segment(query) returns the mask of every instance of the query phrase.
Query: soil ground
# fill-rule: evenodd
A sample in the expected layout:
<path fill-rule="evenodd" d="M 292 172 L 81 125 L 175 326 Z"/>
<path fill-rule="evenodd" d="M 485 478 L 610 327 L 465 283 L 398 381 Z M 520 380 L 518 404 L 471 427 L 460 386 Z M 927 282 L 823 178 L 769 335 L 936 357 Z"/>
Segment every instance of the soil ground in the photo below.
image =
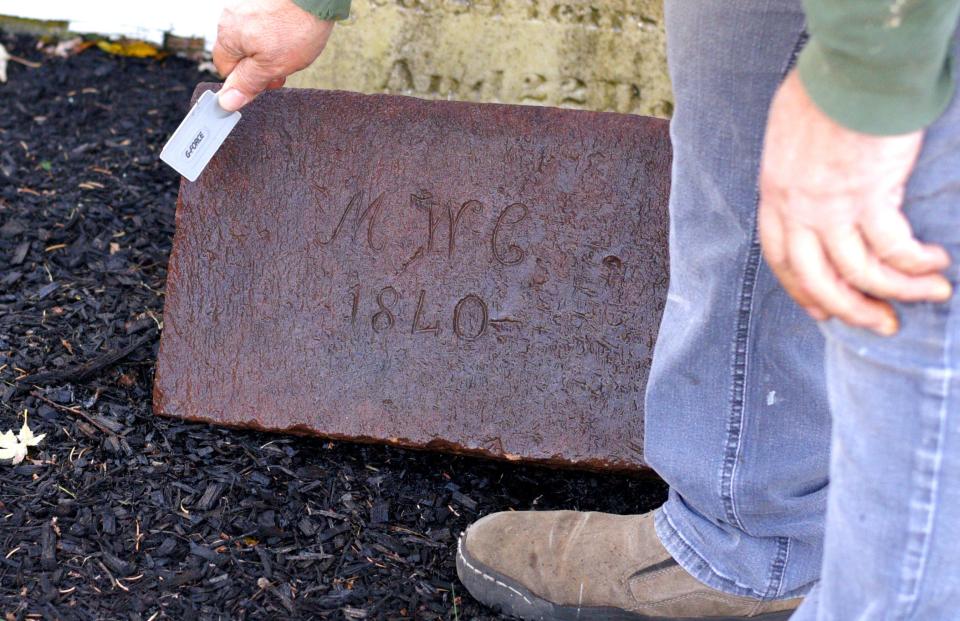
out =
<path fill-rule="evenodd" d="M 475 518 L 497 510 L 562 508 L 628 512 L 648 511 L 663 501 L 666 488 L 657 480 L 557 471 L 450 456 L 225 429 L 158 418 L 151 414 L 151 383 L 162 311 L 166 262 L 172 239 L 178 176 L 156 159 L 163 143 L 184 115 L 194 84 L 214 78 L 184 58 L 134 59 L 106 55 L 95 48 L 62 60 L 37 52 L 34 38 L 0 34 L 0 40 L 13 54 L 41 64 L 37 68 L 11 62 L 8 83 L 0 86 L 0 431 L 21 426 L 25 412 L 34 431 L 47 436 L 22 464 L 0 463 L 0 613 L 7 619 L 450 619 L 496 619 L 471 599 L 457 581 L 454 562 L 455 537 Z"/>

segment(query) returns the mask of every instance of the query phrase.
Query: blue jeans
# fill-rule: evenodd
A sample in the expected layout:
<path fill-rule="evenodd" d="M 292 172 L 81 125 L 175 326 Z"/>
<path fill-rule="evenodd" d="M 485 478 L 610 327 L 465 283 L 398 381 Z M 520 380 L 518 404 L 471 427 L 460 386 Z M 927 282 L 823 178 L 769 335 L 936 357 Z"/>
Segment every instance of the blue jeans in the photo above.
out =
<path fill-rule="evenodd" d="M 903 330 L 888 340 L 832 322 L 818 326 L 788 298 L 762 260 L 756 235 L 757 179 L 766 112 L 774 92 L 806 40 L 800 0 L 666 0 L 668 55 L 676 102 L 671 128 L 674 152 L 671 206 L 671 284 L 647 391 L 646 458 L 671 487 L 669 500 L 657 514 L 658 535 L 677 561 L 702 582 L 729 593 L 766 599 L 808 596 L 794 620 L 953 619 L 960 599 L 960 399 L 960 309 L 952 303 L 898 305 Z M 931 127 L 908 191 L 905 209 L 919 239 L 942 244 L 960 260 L 960 101 L 955 101 L 943 118 Z M 960 274 L 954 266 L 948 277 L 957 284 Z"/>

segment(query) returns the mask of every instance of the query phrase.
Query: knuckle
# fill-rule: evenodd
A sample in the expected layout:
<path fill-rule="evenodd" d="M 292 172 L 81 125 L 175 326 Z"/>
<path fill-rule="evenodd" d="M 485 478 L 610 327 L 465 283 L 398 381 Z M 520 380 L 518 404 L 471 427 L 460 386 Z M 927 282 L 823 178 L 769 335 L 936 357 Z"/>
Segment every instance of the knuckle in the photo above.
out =
<path fill-rule="evenodd" d="M 879 319 L 879 314 L 876 309 L 869 304 L 861 301 L 848 300 L 842 303 L 842 307 L 835 314 L 849 324 L 861 326 L 868 326 L 876 323 Z"/>
<path fill-rule="evenodd" d="M 877 254 L 880 260 L 887 263 L 899 261 L 903 259 L 907 255 L 904 253 L 902 248 L 896 248 L 891 246 L 887 246 L 879 250 Z"/>
<path fill-rule="evenodd" d="M 848 315 L 855 310 L 857 301 L 854 293 L 841 288 L 831 292 L 823 292 L 819 295 L 817 295 L 817 299 L 821 301 L 821 305 L 830 310 L 832 314 L 839 316 L 844 316 Z"/>
<path fill-rule="evenodd" d="M 845 261 L 837 265 L 838 272 L 845 281 L 854 286 L 859 287 L 868 284 L 872 280 L 869 268 L 861 262 L 849 262 Z"/>
<path fill-rule="evenodd" d="M 858 326 L 867 326 L 872 322 L 862 311 L 858 312 L 856 308 L 845 306 L 833 310 L 832 314 L 839 319 L 848 324 Z"/>
<path fill-rule="evenodd" d="M 889 240 L 877 252 L 882 261 L 908 261 L 913 260 L 919 256 L 919 247 L 915 240 L 911 238 L 897 237 L 899 238 Z"/>

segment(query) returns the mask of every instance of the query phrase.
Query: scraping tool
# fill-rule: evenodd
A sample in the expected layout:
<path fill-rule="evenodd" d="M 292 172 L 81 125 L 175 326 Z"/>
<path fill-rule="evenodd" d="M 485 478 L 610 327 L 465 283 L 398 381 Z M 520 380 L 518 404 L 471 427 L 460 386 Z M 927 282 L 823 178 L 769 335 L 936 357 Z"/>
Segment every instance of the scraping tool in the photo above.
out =
<path fill-rule="evenodd" d="M 195 105 L 168 141 L 160 155 L 160 159 L 173 168 L 191 182 L 196 180 L 213 157 L 241 117 L 240 112 L 228 112 L 219 105 L 217 95 L 211 91 L 206 91 L 200 96 Z"/>

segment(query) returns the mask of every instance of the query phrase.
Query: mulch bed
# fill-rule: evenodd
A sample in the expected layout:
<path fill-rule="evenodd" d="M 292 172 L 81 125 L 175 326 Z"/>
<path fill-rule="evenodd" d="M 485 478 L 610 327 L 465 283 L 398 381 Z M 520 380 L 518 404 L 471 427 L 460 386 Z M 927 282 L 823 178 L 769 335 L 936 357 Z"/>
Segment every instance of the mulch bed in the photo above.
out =
<path fill-rule="evenodd" d="M 455 537 L 473 520 L 494 510 L 572 508 L 629 513 L 647 511 L 663 501 L 666 487 L 656 480 L 556 471 L 457 457 L 233 430 L 158 418 L 151 415 L 151 384 L 162 313 L 166 260 L 171 246 L 178 177 L 156 159 L 163 143 L 183 116 L 194 84 L 213 78 L 186 59 L 143 60 L 115 57 L 93 49 L 63 60 L 42 54 L 32 38 L 0 34 L 0 40 L 14 54 L 43 64 L 37 69 L 11 63 L 8 83 L 0 86 L 0 430 L 20 428 L 26 411 L 34 431 L 48 436 L 21 465 L 0 464 L 0 612 L 7 619 L 309 619 L 495 619 L 469 597 L 455 578 Z"/>

